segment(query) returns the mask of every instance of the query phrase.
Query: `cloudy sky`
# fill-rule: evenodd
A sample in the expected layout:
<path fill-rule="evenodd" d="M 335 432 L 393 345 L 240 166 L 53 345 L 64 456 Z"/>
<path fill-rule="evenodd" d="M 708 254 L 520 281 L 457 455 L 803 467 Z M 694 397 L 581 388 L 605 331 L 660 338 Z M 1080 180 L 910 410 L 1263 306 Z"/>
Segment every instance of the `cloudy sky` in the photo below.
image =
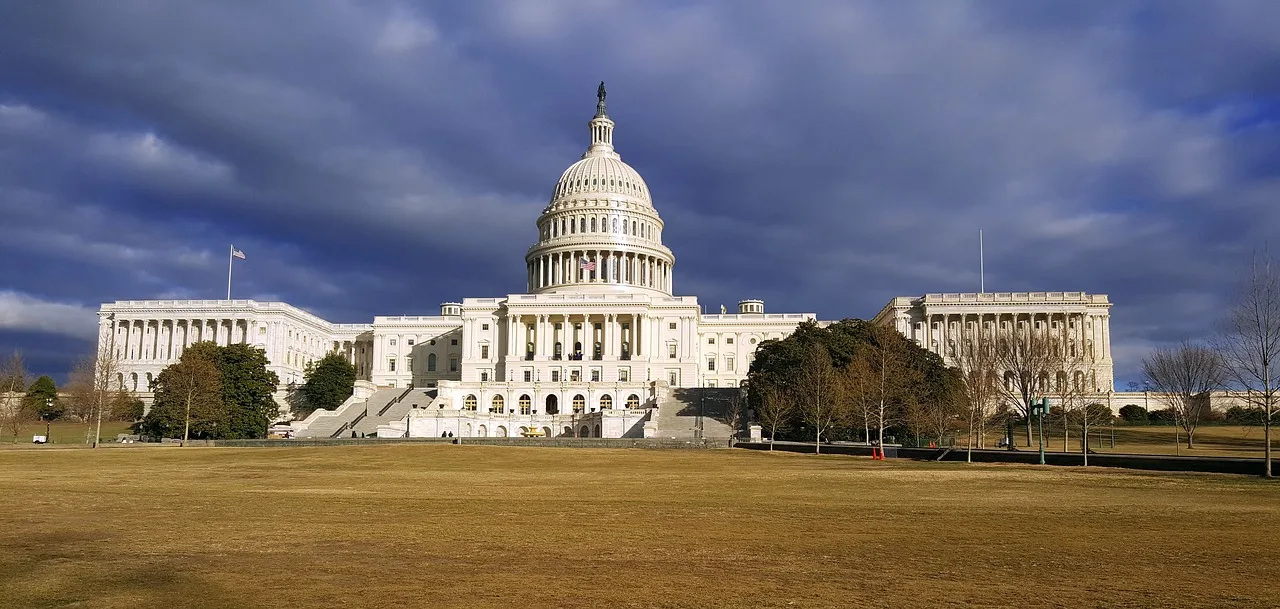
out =
<path fill-rule="evenodd" d="M 0 306 L 0 349 L 21 348 L 33 370 L 62 376 L 74 357 L 91 349 L 98 304 L 121 298 L 224 298 L 227 249 L 231 242 L 249 255 L 236 269 L 235 296 L 288 301 L 336 322 L 370 321 L 374 314 L 434 313 L 440 301 L 519 292 L 524 282 L 523 250 L 536 238 L 535 221 L 561 171 L 584 151 L 596 84 L 606 80 L 619 153 L 647 179 L 677 259 L 675 287 L 713 308 L 762 297 L 771 311 L 815 312 L 823 319 L 872 316 L 892 296 L 978 289 L 977 233 L 985 230 L 987 290 L 1079 290 L 1110 294 L 1117 385 L 1136 378 L 1141 357 L 1155 345 L 1208 335 L 1241 268 L 1280 221 L 1280 1 L 835 2 L 808 0 L 691 3 L 594 0 L 411 2 L 308 0 L 186 2 L 64 0 L 0 4 Z"/>

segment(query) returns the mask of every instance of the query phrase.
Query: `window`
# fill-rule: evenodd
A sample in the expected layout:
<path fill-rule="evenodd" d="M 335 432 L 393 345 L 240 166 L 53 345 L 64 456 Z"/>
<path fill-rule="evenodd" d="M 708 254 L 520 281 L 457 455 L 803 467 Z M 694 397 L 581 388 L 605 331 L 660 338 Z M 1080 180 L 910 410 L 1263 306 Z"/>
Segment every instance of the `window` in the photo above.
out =
<path fill-rule="evenodd" d="M 611 224 L 611 231 L 615 233 L 619 232 L 618 231 L 618 222 L 617 218 L 613 218 Z"/>
<path fill-rule="evenodd" d="M 531 400 L 530 396 L 526 394 L 522 394 L 518 400 L 519 414 L 526 415 L 530 414 L 531 408 Z"/>
<path fill-rule="evenodd" d="M 668 347 L 668 359 L 675 359 L 677 356 L 677 344 L 671 343 L 667 345 Z"/>
<path fill-rule="evenodd" d="M 415 343 L 415 339 L 411 338 L 406 341 L 407 346 L 413 346 Z"/>
<path fill-rule="evenodd" d="M 492 400 L 491 405 L 491 412 L 496 413 L 503 414 L 505 410 L 504 403 L 504 399 L 502 395 L 495 395 Z"/>
<path fill-rule="evenodd" d="M 734 369 L 735 364 L 735 360 L 733 356 L 726 356 L 725 369 L 726 371 L 733 372 L 735 368 Z"/>
<path fill-rule="evenodd" d="M 489 329 L 489 324 L 487 323 L 483 324 L 482 325 L 482 331 L 488 331 Z"/>
<path fill-rule="evenodd" d="M 708 337 L 707 345 L 708 344 L 712 344 L 713 346 L 716 342 L 716 339 L 713 337 Z"/>
<path fill-rule="evenodd" d="M 412 364 L 413 358 L 410 356 L 406 356 L 404 366 L 405 371 L 412 371 L 413 369 Z"/>
<path fill-rule="evenodd" d="M 707 387 L 712 388 L 717 387 L 716 381 L 714 380 L 708 380 L 707 383 Z"/>
<path fill-rule="evenodd" d="M 629 368 L 620 368 L 618 372 L 619 380 L 621 382 L 629 382 Z"/>
<path fill-rule="evenodd" d="M 572 403 L 572 412 L 575 414 L 581 414 L 585 409 L 585 399 L 582 394 L 578 394 L 574 396 Z"/>
<path fill-rule="evenodd" d="M 757 343 L 757 339 L 755 338 L 751 338 L 749 341 L 749 343 L 753 345 Z"/>
<path fill-rule="evenodd" d="M 532 382 L 532 370 L 526 368 L 523 372 L 523 380 L 526 382 Z"/>
<path fill-rule="evenodd" d="M 727 337 L 726 340 L 726 344 L 732 345 L 733 343 L 734 345 L 734 338 L 732 337 Z"/>
<path fill-rule="evenodd" d="M 436 340 L 435 339 L 431 339 L 430 341 L 429 339 L 429 345 L 435 346 L 434 345 L 436 344 Z"/>
<path fill-rule="evenodd" d="M 477 400 L 475 395 L 469 393 L 464 400 L 463 409 L 469 411 L 477 411 Z"/>
<path fill-rule="evenodd" d="M 265 326 L 261 326 L 260 325 L 258 334 L 262 335 L 266 334 L 266 328 Z"/>
<path fill-rule="evenodd" d="M 458 359 L 455 357 L 451 357 L 449 364 L 449 372 L 458 372 Z"/>
<path fill-rule="evenodd" d="M 669 383 L 671 386 L 675 387 L 679 385 L 679 371 L 669 371 L 668 377 Z"/>
<path fill-rule="evenodd" d="M 597 232 L 597 222 L 595 217 L 592 217 L 590 223 L 590 231 L 593 232 Z"/>
<path fill-rule="evenodd" d="M 395 339 L 389 339 L 389 346 L 396 346 L 397 344 L 397 340 Z"/>
<path fill-rule="evenodd" d="M 600 397 L 599 403 L 601 410 L 612 409 L 612 397 L 606 394 Z"/>
<path fill-rule="evenodd" d="M 599 332 L 602 328 L 602 324 L 600 323 L 595 323 L 594 325 L 594 329 Z"/>
<path fill-rule="evenodd" d="M 553 369 L 551 372 L 551 382 L 560 382 L 560 371 L 557 369 Z"/>
<path fill-rule="evenodd" d="M 601 378 L 601 370 L 597 368 L 591 370 L 591 378 L 592 382 L 600 382 Z"/>
<path fill-rule="evenodd" d="M 626 408 L 631 409 L 638 409 L 640 405 L 639 397 L 635 394 L 631 394 L 627 399 L 626 404 Z"/>
<path fill-rule="evenodd" d="M 715 356 L 709 356 L 707 359 L 707 370 L 714 372 L 715 370 L 716 360 Z"/>
<path fill-rule="evenodd" d="M 580 381 L 581 374 L 579 369 L 573 369 L 570 373 L 570 382 L 576 382 Z"/>
<path fill-rule="evenodd" d="M 391 373 L 396 371 L 396 358 L 389 358 L 388 363 L 388 369 Z"/>
<path fill-rule="evenodd" d="M 677 323 L 675 322 L 670 322 L 669 325 L 669 330 L 676 330 L 677 328 Z"/>
<path fill-rule="evenodd" d="M 451 339 L 451 345 L 452 345 L 456 346 L 458 343 L 458 339 L 454 338 L 456 339 Z"/>
<path fill-rule="evenodd" d="M 489 345 L 481 345 L 481 359 L 485 359 L 489 358 Z"/>
<path fill-rule="evenodd" d="M 480 376 L 480 381 L 483 382 L 487 382 L 489 379 L 489 375 L 488 371 L 481 371 Z"/>
<path fill-rule="evenodd" d="M 427 364 L 427 372 L 435 372 L 437 368 L 437 355 L 433 353 L 428 355 Z"/>

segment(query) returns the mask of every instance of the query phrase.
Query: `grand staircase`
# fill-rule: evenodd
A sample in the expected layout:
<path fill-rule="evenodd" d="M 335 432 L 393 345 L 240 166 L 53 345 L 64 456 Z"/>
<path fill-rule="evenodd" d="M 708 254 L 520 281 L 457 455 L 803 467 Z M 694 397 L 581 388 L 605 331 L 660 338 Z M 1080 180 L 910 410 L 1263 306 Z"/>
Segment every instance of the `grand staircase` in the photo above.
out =
<path fill-rule="evenodd" d="M 669 397 L 659 403 L 656 415 L 653 419 L 656 430 L 655 437 L 663 439 L 727 439 L 738 432 L 729 425 L 732 398 L 739 392 L 737 388 L 693 388 L 689 389 L 674 389 Z"/>
<path fill-rule="evenodd" d="M 391 388 L 377 390 L 366 399 L 352 397 L 334 410 L 317 410 L 303 421 L 294 423 L 295 437 L 306 438 L 329 438 L 352 437 L 353 431 L 356 437 L 373 436 L 377 426 L 393 420 L 404 419 L 414 402 L 424 406 L 430 402 L 435 390 L 412 389 Z"/>

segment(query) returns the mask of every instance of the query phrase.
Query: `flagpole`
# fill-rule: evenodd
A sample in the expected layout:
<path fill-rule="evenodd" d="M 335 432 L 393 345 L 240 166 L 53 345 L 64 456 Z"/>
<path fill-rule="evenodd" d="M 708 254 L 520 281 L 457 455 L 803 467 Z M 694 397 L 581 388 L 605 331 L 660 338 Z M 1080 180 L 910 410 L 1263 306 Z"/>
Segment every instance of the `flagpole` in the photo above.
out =
<path fill-rule="evenodd" d="M 228 266 L 227 296 L 227 300 L 230 301 L 231 299 L 232 263 L 233 265 L 234 245 L 232 244 L 229 251 Z"/>
<path fill-rule="evenodd" d="M 984 257 L 983 242 L 983 232 L 980 228 L 979 234 L 980 256 L 980 293 L 985 293 Z"/>

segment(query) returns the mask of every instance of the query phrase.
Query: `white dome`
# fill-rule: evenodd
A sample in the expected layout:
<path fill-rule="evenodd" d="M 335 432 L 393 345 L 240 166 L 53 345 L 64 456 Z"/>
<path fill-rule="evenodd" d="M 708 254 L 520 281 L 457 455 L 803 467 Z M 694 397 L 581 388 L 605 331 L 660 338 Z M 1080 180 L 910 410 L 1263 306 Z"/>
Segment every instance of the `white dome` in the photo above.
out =
<path fill-rule="evenodd" d="M 589 151 L 584 157 L 567 168 L 557 183 L 552 196 L 553 200 L 566 196 L 586 193 L 619 194 L 632 197 L 652 207 L 652 203 L 647 186 L 642 178 L 632 167 L 621 161 L 616 153 L 595 155 Z"/>

